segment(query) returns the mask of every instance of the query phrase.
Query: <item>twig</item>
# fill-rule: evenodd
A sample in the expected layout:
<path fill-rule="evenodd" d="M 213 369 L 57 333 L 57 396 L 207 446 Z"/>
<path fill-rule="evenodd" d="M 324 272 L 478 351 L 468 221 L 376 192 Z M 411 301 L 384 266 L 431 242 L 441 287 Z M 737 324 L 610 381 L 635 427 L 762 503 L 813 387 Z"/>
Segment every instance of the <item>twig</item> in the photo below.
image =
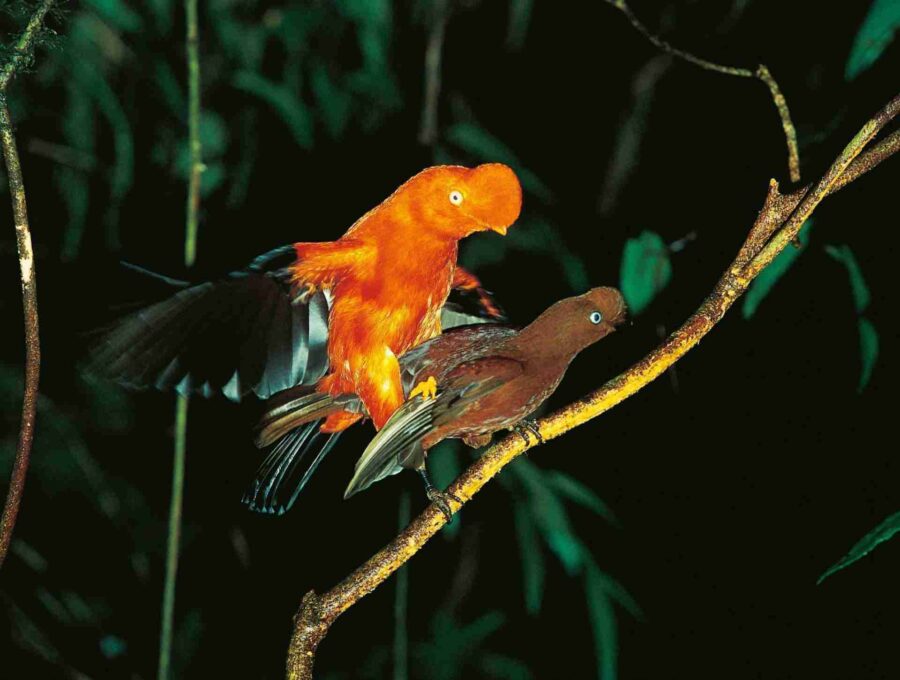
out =
<path fill-rule="evenodd" d="M 175 594 L 180 546 L 188 413 L 188 396 L 179 394 L 176 403 L 174 449 L 165 580 L 163 597 L 158 676 L 159 680 L 169 680 L 170 672 L 174 622 Z M 192 266 L 196 258 L 196 246 L 199 218 L 201 175 L 203 170 L 200 134 L 200 78 L 197 0 L 185 0 L 186 22 L 187 26 L 186 43 L 188 66 L 188 109 L 190 162 L 187 199 L 184 262 L 187 267 Z"/>
<path fill-rule="evenodd" d="M 853 173 L 852 178 L 858 177 L 890 154 L 879 144 L 867 154 L 859 154 L 872 138 L 900 109 L 899 96 L 863 127 L 821 180 L 811 189 L 806 188 L 787 196 L 780 195 L 776 181 L 772 180 L 765 203 L 748 237 L 748 242 L 761 232 L 775 233 L 770 240 L 755 240 L 751 249 L 746 243 L 709 295 L 691 317 L 655 350 L 629 369 L 581 400 L 539 421 L 538 426 L 544 440 L 553 439 L 604 413 L 631 396 L 657 378 L 689 351 L 713 328 L 749 285 L 767 261 L 788 245 L 801 224 L 824 197 L 838 188 L 841 175 Z M 306 593 L 296 618 L 287 658 L 287 674 L 289 679 L 306 680 L 311 678 L 315 651 L 337 617 L 379 585 L 418 551 L 448 520 L 433 504 L 385 547 L 334 588 L 320 596 L 313 592 Z M 520 437 L 508 436 L 490 448 L 451 485 L 448 491 L 466 502 L 505 466 L 530 447 Z M 450 500 L 454 513 L 462 504 Z M 897 152 L 897 144 L 891 143 L 890 153 Z"/>
<path fill-rule="evenodd" d="M 19 262 L 24 314 L 25 365 L 24 391 L 21 423 L 14 466 L 0 524 L 0 566 L 2 566 L 9 548 L 22 497 L 33 441 L 39 384 L 40 360 L 39 326 L 35 266 L 22 171 L 5 94 L 12 79 L 31 51 L 44 19 L 54 0 L 44 0 L 35 11 L 15 46 L 11 57 L 0 72 L 0 141 L 6 166 L 11 198 Z"/>
<path fill-rule="evenodd" d="M 420 130 L 418 139 L 420 143 L 426 146 L 432 146 L 436 140 L 438 129 L 438 109 L 441 80 L 441 64 L 443 47 L 448 11 L 448 0 L 436 0 L 431 8 L 432 14 L 430 20 L 431 24 L 425 54 L 425 76 L 423 110 Z"/>
<path fill-rule="evenodd" d="M 801 178 L 796 132 L 790 114 L 787 102 L 775 80 L 766 66 L 761 63 L 755 70 L 718 64 L 696 56 L 673 46 L 653 33 L 637 18 L 628 4 L 623 0 L 604 0 L 609 4 L 623 13 L 631 25 L 658 49 L 703 69 L 737 77 L 758 79 L 767 86 L 780 117 L 787 145 L 789 173 L 792 182 L 799 182 Z"/>

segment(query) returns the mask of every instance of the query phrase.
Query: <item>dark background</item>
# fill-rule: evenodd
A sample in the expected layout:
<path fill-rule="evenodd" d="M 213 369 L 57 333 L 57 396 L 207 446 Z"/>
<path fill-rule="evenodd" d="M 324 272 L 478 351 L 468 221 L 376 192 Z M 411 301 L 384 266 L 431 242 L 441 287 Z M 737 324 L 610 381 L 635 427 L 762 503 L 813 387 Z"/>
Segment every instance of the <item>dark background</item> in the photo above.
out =
<path fill-rule="evenodd" d="M 696 235 L 672 260 L 672 282 L 632 324 L 580 356 L 549 406 L 566 405 L 642 357 L 694 310 L 733 257 L 759 210 L 770 176 L 788 186 L 784 138 L 772 101 L 762 83 L 710 73 L 661 56 L 608 4 L 535 1 L 521 46 L 509 42 L 511 3 L 456 2 L 447 25 L 437 147 L 418 144 L 429 3 L 397 3 L 378 19 L 357 18 L 367 4 L 284 2 L 201 3 L 203 105 L 224 123 L 223 180 L 203 198 L 197 277 L 227 270 L 274 246 L 293 241 L 333 239 L 417 170 L 434 162 L 498 160 L 495 147 L 455 143 L 454 125 L 477 124 L 515 154 L 514 167 L 541 179 L 527 187 L 520 236 L 474 235 L 461 254 L 521 324 L 580 284 L 617 284 L 624 242 L 646 229 L 669 241 Z M 644 613 L 638 620 L 616 605 L 620 677 L 898 678 L 900 542 L 892 542 L 816 587 L 816 578 L 884 517 L 900 509 L 895 437 L 897 193 L 900 161 L 893 159 L 819 207 L 808 248 L 748 321 L 739 306 L 667 376 L 607 414 L 528 455 L 537 468 L 562 470 L 595 491 L 619 518 L 621 529 L 576 504 L 565 505 L 573 531 L 599 567 L 629 591 Z M 0 597 L 9 619 L 0 636 L 1 677 L 153 677 L 155 673 L 171 466 L 173 400 L 168 394 L 129 394 L 84 380 L 76 368 L 93 330 L 137 290 L 116 263 L 121 259 L 182 276 L 185 119 L 168 106 L 161 72 L 167 67 L 185 91 L 182 12 L 162 1 L 173 23 L 160 23 L 148 2 L 130 8 L 139 25 L 100 2 L 71 5 L 50 23 L 60 36 L 39 48 L 34 72 L 16 79 L 12 100 L 35 240 L 44 356 L 39 432 L 13 550 L 0 576 Z M 396 534 L 400 493 L 409 491 L 414 513 L 425 505 L 416 476 L 400 475 L 345 503 L 340 497 L 369 429 L 346 436 L 287 517 L 254 517 L 238 502 L 260 459 L 249 438 L 254 410 L 216 400 L 191 402 L 175 656 L 179 677 L 281 677 L 292 616 L 306 590 L 327 590 Z M 520 661 L 534 678 L 597 676 L 584 580 L 546 551 L 546 585 L 539 615 L 526 613 L 514 521 L 516 473 L 510 469 L 465 508 L 456 531 L 435 538 L 411 563 L 409 601 L 410 677 L 529 677 L 487 670 L 489 654 Z M 844 67 L 869 3 L 753 2 L 634 2 L 635 13 L 676 45 L 722 63 L 751 67 L 764 61 L 782 86 L 799 132 L 803 181 L 816 180 L 865 120 L 897 92 L 900 49 L 896 41 L 873 67 L 848 83 Z M 340 618 L 320 648 L 316 669 L 327 678 L 390 677 L 394 580 Z M 0 233 L 4 468 L 9 469 L 21 386 L 21 314 L 11 218 L 4 208 Z M 879 332 L 880 353 L 870 384 L 858 395 L 860 360 L 857 320 L 846 270 L 824 252 L 827 243 L 851 246 L 873 295 L 866 316 Z M 312 133 L 298 138 L 279 109 L 233 86 L 257 30 L 266 35 L 256 69 L 306 105 Z M 321 62 L 333 75 L 366 71 L 377 85 L 347 85 L 350 114 L 334 133 L 309 78 Z M 485 642 L 469 646 L 439 628 L 442 620 L 463 627 L 494 611 L 503 621 Z M 77 98 L 86 43 L 102 63 L 87 106 Z M 388 44 L 380 72 L 359 47 L 364 28 Z M 212 8 L 223 6 L 248 33 L 229 44 Z M 122 180 L 122 135 L 133 144 L 133 172 Z M 73 47 L 75 26 L 94 38 Z M 21 24 L 15 14 L 2 20 L 8 32 Z"/>

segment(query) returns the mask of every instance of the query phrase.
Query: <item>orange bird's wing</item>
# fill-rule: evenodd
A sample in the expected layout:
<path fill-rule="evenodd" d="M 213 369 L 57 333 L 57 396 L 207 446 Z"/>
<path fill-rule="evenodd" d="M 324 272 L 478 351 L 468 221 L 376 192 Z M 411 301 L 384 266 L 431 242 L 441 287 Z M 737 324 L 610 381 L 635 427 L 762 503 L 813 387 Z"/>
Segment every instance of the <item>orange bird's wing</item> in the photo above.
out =
<path fill-rule="evenodd" d="M 375 246 L 360 239 L 343 238 L 332 242 L 295 243 L 294 247 L 298 260 L 292 267 L 292 283 L 317 287 L 329 287 L 350 271 L 364 263 L 370 263 L 375 255 Z"/>

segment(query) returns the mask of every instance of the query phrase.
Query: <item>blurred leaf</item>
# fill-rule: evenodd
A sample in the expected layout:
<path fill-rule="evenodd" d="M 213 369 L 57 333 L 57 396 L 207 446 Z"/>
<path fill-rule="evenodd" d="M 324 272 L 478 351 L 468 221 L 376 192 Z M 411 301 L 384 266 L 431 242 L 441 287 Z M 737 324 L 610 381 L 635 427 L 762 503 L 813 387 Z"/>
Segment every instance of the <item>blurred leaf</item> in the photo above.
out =
<path fill-rule="evenodd" d="M 478 663 L 479 649 L 493 633 L 501 627 L 505 621 L 504 615 L 496 610 L 488 612 L 469 624 L 461 625 L 446 611 L 438 610 L 434 615 L 431 622 L 430 639 L 415 646 L 414 657 L 425 672 L 420 675 L 434 680 L 453 680 L 466 675 L 462 672 L 468 664 Z"/>
<path fill-rule="evenodd" d="M 504 655 L 488 653 L 484 655 L 481 660 L 479 665 L 484 677 L 511 680 L 529 680 L 533 677 L 527 665 L 520 660 Z"/>
<path fill-rule="evenodd" d="M 99 644 L 102 655 L 108 659 L 115 659 L 120 657 L 127 652 L 127 645 L 123 639 L 114 635 L 104 635 L 100 640 Z"/>
<path fill-rule="evenodd" d="M 146 0 L 154 17 L 158 32 L 163 35 L 167 35 L 171 31 L 174 0 Z"/>
<path fill-rule="evenodd" d="M 515 503 L 513 507 L 516 532 L 519 546 L 519 556 L 522 566 L 526 611 L 533 616 L 540 612 L 543 595 L 545 575 L 545 568 L 542 550 L 532 517 L 527 508 L 521 503 Z"/>
<path fill-rule="evenodd" d="M 169 111 L 172 115 L 180 120 L 183 118 L 187 110 L 187 102 L 181 86 L 170 65 L 164 59 L 158 59 L 154 61 L 154 72 L 155 76 L 154 81 L 162 95 L 162 98 L 168 107 Z"/>
<path fill-rule="evenodd" d="M 445 131 L 445 138 L 464 152 L 482 161 L 489 162 L 499 162 L 511 166 L 516 173 L 524 190 L 534 195 L 543 203 L 551 203 L 554 199 L 552 192 L 534 173 L 524 167 L 511 149 L 476 123 L 465 122 L 452 125 Z"/>
<path fill-rule="evenodd" d="M 525 218 L 516 223 L 504 237 L 489 235 L 476 239 L 470 239 L 465 243 L 461 261 L 467 267 L 476 271 L 480 268 L 499 264 L 512 257 L 510 251 L 522 251 L 527 253 L 549 257 L 561 267 L 564 279 L 571 290 L 581 292 L 589 288 L 590 284 L 586 266 L 582 258 L 570 250 L 563 240 L 559 231 L 549 222 L 535 218 Z"/>
<path fill-rule="evenodd" d="M 10 551 L 25 563 L 29 568 L 38 573 L 43 573 L 47 570 L 48 564 L 47 559 L 42 556 L 35 548 L 21 539 L 14 538 L 10 546 Z"/>
<path fill-rule="evenodd" d="M 173 677 L 189 677 L 188 668 L 190 662 L 195 656 L 201 642 L 203 627 L 202 611 L 198 608 L 191 608 L 184 616 L 175 633 L 175 645 Z"/>
<path fill-rule="evenodd" d="M 91 424 L 98 429 L 107 433 L 115 433 L 125 431 L 131 427 L 134 417 L 131 396 L 125 389 L 111 381 L 96 377 L 86 372 L 81 372 L 78 387 L 87 404 L 88 413 Z"/>
<path fill-rule="evenodd" d="M 351 96 L 336 84 L 329 73 L 328 69 L 323 63 L 318 63 L 313 69 L 311 75 L 311 84 L 313 93 L 316 99 L 317 109 L 320 113 L 329 135 L 334 139 L 338 139 L 343 134 L 350 116 L 352 103 Z"/>
<path fill-rule="evenodd" d="M 532 14 L 534 0 L 510 0 L 509 13 L 509 22 L 507 36 L 507 46 L 514 50 L 520 50 L 524 44 Z"/>
<path fill-rule="evenodd" d="M 550 470 L 545 473 L 549 484 L 564 498 L 591 510 L 614 525 L 618 526 L 619 522 L 612 511 L 606 504 L 594 491 L 571 476 L 557 470 Z"/>
<path fill-rule="evenodd" d="M 597 677 L 601 680 L 614 680 L 617 676 L 617 650 L 618 644 L 617 629 L 614 610 L 605 591 L 605 583 L 598 568 L 589 560 L 586 565 L 585 572 L 585 589 L 589 618 L 594 639 L 594 643 L 597 660 Z"/>
<path fill-rule="evenodd" d="M 444 440 L 433 449 L 428 458 L 429 470 L 438 489 L 446 489 L 458 477 L 462 470 L 460 459 L 460 443 L 455 440 Z M 442 532 L 447 538 L 452 539 L 457 536 L 462 525 L 461 517 L 462 511 L 454 515 L 454 520 L 443 527 Z"/>
<path fill-rule="evenodd" d="M 861 73 L 871 67 L 892 41 L 896 32 L 900 26 L 900 0 L 873 0 L 865 17 L 855 37 L 845 69 L 845 79 L 849 81 L 854 79 Z"/>
<path fill-rule="evenodd" d="M 609 159 L 597 207 L 602 216 L 611 213 L 635 169 L 640 166 L 641 147 L 647 135 L 648 120 L 653 106 L 657 84 L 672 63 L 671 57 L 663 54 L 653 56 L 636 74 L 632 82 L 630 106 L 623 113 L 617 127 L 615 143 Z"/>
<path fill-rule="evenodd" d="M 804 250 L 808 244 L 809 238 L 809 232 L 813 221 L 807 220 L 799 233 L 800 248 L 789 245 L 777 255 L 769 265 L 759 273 L 756 279 L 752 281 L 743 301 L 742 314 L 744 319 L 751 319 L 761 303 L 768 295 L 774 286 L 789 269 Z"/>
<path fill-rule="evenodd" d="M 213 111 L 206 110 L 201 112 L 200 123 L 200 130 L 199 130 L 204 159 L 209 158 L 217 158 L 226 152 L 228 141 L 228 129 L 223 117 Z"/>
<path fill-rule="evenodd" d="M 860 318 L 858 326 L 860 341 L 861 367 L 861 373 L 858 385 L 858 392 L 862 392 L 868 384 L 878 357 L 879 351 L 879 336 L 873 324 L 867 318 Z"/>
<path fill-rule="evenodd" d="M 115 28 L 122 31 L 131 32 L 139 31 L 142 27 L 142 21 L 140 16 L 126 4 L 120 0 L 84 0 L 85 5 L 91 8 L 106 21 Z"/>
<path fill-rule="evenodd" d="M 623 250 L 620 277 L 621 282 L 620 287 L 631 314 L 636 316 L 641 313 L 668 284 L 672 276 L 672 269 L 667 246 L 659 235 L 651 231 L 644 231 L 636 238 L 628 239 Z"/>
<path fill-rule="evenodd" d="M 824 248 L 830 256 L 845 266 L 849 277 L 854 303 L 857 313 L 863 313 L 870 303 L 871 295 L 862 273 L 861 269 L 850 247 L 846 245 L 836 246 L 829 245 Z"/>
<path fill-rule="evenodd" d="M 865 556 L 879 545 L 894 536 L 900 529 L 900 511 L 888 517 L 853 546 L 848 553 L 824 572 L 817 581 L 817 585 L 822 583 L 828 577 L 852 564 Z"/>
<path fill-rule="evenodd" d="M 292 134 L 296 142 L 301 148 L 308 149 L 313 146 L 313 129 L 311 115 L 305 104 L 283 85 L 275 83 L 260 75 L 249 71 L 239 71 L 234 79 L 234 86 L 238 89 L 258 97 L 269 105 L 281 118 Z"/>
<path fill-rule="evenodd" d="M 581 569 L 584 549 L 581 543 L 572 531 L 568 516 L 563 503 L 545 482 L 542 472 L 538 467 L 525 458 L 520 458 L 508 468 L 520 481 L 528 494 L 530 513 L 541 534 L 551 551 L 555 554 L 568 574 L 575 574 Z"/>

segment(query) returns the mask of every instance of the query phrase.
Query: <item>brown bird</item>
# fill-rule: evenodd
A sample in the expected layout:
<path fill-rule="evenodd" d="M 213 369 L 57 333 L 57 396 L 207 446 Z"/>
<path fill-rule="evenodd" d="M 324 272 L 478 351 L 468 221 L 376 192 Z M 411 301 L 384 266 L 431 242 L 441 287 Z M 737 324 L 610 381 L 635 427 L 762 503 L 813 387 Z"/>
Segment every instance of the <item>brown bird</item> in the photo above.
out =
<path fill-rule="evenodd" d="M 416 469 L 423 478 L 429 499 L 448 511 L 445 495 L 433 487 L 425 470 L 426 451 L 445 438 L 460 438 L 471 447 L 485 446 L 494 431 L 516 428 L 527 439 L 527 430 L 540 437 L 532 423 L 524 419 L 555 391 L 572 359 L 583 349 L 612 332 L 625 319 L 625 304 L 620 292 L 611 288 L 595 288 L 587 293 L 555 303 L 523 330 L 499 324 L 484 324 L 454 328 L 404 354 L 400 359 L 402 385 L 407 396 L 422 376 L 434 375 L 439 387 L 435 399 L 415 397 L 399 409 L 364 451 L 345 494 L 345 498 L 404 468 Z M 243 500 L 254 510 L 280 514 L 290 508 L 322 456 L 303 468 L 297 461 L 305 455 L 307 439 L 317 435 L 315 424 L 333 411 L 365 412 L 361 401 L 355 394 L 333 396 L 295 387 L 271 398 L 259 425 L 256 444 L 260 446 L 274 445 Z"/>
<path fill-rule="evenodd" d="M 574 357 L 585 348 L 614 331 L 625 319 L 625 303 L 620 293 L 612 288 L 595 288 L 585 294 L 559 301 L 546 310 L 532 323 L 520 331 L 494 326 L 469 327 L 448 332 L 404 356 L 408 376 L 406 382 L 413 385 L 424 375 L 434 375 L 440 388 L 432 400 L 417 396 L 400 407 L 367 447 L 356 466 L 354 475 L 345 493 L 345 498 L 404 468 L 416 469 L 424 480 L 428 497 L 450 516 L 445 493 L 435 490 L 427 476 L 425 462 L 428 450 L 447 438 L 461 439 L 472 448 L 486 445 L 495 431 L 516 429 L 527 440 L 529 431 L 541 438 L 533 423 L 526 420 L 556 389 Z"/>

